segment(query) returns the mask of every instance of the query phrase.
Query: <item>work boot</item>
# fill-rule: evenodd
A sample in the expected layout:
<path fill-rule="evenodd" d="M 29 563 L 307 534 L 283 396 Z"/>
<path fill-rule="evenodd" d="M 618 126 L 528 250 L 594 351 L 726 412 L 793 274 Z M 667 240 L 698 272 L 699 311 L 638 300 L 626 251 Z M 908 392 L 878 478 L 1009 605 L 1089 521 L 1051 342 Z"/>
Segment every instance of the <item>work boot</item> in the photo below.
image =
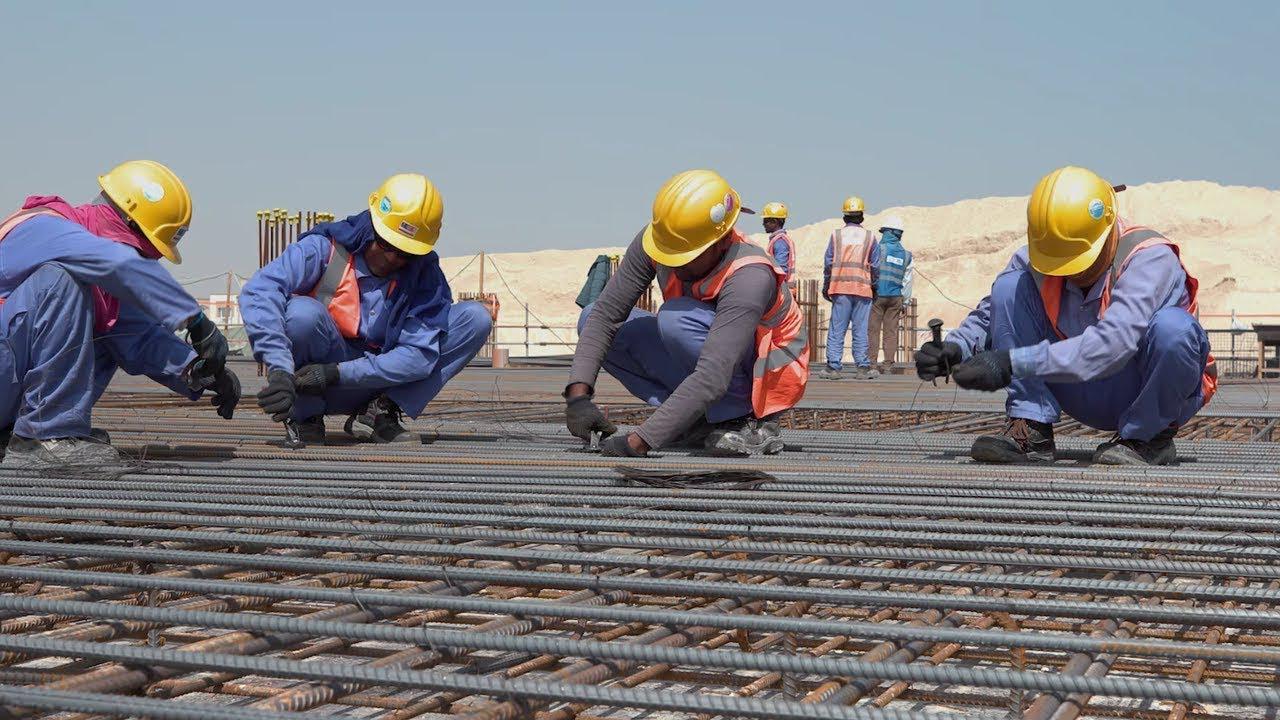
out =
<path fill-rule="evenodd" d="M 836 369 L 829 365 L 826 365 L 818 374 L 819 378 L 827 380 L 841 380 L 845 378 L 840 369 Z"/>
<path fill-rule="evenodd" d="M 326 430 L 323 415 L 318 415 L 305 419 L 297 424 L 300 438 L 304 443 L 311 444 L 325 444 L 326 440 Z"/>
<path fill-rule="evenodd" d="M 126 459 L 110 445 L 91 437 L 58 438 L 42 440 L 26 438 L 13 434 L 7 443 L 3 465 L 7 467 L 47 470 L 72 469 L 79 470 L 99 470 L 106 472 L 127 469 L 129 465 Z"/>
<path fill-rule="evenodd" d="M 745 456 L 760 454 L 770 455 L 780 453 L 784 447 L 779 424 L 774 421 L 762 421 L 749 416 L 744 418 L 719 423 L 705 439 L 705 448 L 713 454 Z"/>
<path fill-rule="evenodd" d="M 880 374 L 877 369 L 870 367 L 863 367 L 859 366 L 852 375 L 853 380 L 872 380 L 878 378 Z"/>
<path fill-rule="evenodd" d="M 1052 424 L 1017 418 L 1012 418 L 1000 435 L 979 436 L 974 442 L 971 449 L 971 457 L 977 461 L 987 463 L 1003 463 L 1053 462 L 1055 449 Z"/>
<path fill-rule="evenodd" d="M 345 431 L 360 442 L 385 443 L 412 442 L 418 437 L 404 428 L 401 422 L 402 413 L 398 406 L 385 395 L 379 395 L 358 412 L 349 417 L 344 426 Z"/>
<path fill-rule="evenodd" d="M 1177 451 L 1173 440 L 1177 429 L 1167 429 L 1148 441 L 1121 438 L 1117 436 L 1110 441 L 1099 445 L 1093 456 L 1093 462 L 1097 464 L 1126 466 L 1167 465 L 1175 463 L 1177 459 Z"/>

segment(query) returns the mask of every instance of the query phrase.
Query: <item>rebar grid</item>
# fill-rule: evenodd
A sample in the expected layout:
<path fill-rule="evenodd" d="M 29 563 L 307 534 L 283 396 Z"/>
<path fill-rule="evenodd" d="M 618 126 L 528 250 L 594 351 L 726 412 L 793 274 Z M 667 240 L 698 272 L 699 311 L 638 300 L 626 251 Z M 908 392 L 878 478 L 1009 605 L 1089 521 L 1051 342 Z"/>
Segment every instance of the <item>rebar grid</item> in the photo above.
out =
<path fill-rule="evenodd" d="M 0 698 L 13 717 L 280 717 L 345 711 L 380 719 L 455 715 L 470 718 L 886 718 L 1260 717 L 1279 703 L 1280 623 L 1275 490 L 1280 448 L 1243 439 L 1180 442 L 1182 465 L 1158 470 L 1102 469 L 1069 460 L 1050 467 L 982 468 L 964 458 L 972 432 L 987 429 L 983 413 L 925 414 L 912 427 L 879 432 L 791 431 L 783 456 L 734 462 L 671 452 L 627 464 L 666 469 L 758 468 L 777 478 L 755 490 L 632 486 L 536 412 L 483 405 L 419 423 L 424 445 L 311 447 L 291 452 L 273 446 L 279 427 L 254 417 L 226 425 L 202 408 L 109 396 L 95 419 L 148 464 L 127 477 L 23 476 L 1 469 Z M 1088 454 L 1089 438 L 1064 438 L 1065 454 Z M 1244 427 L 1258 418 L 1236 418 L 1214 428 Z"/>

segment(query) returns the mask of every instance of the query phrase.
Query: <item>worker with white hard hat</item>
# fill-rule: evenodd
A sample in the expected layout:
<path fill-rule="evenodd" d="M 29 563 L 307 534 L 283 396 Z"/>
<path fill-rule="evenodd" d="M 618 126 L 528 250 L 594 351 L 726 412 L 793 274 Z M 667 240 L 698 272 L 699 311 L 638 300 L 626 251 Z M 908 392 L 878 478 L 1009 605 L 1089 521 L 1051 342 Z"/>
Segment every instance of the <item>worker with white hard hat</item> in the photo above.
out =
<path fill-rule="evenodd" d="M 886 372 L 895 361 L 899 345 L 899 327 L 904 307 L 905 289 L 912 262 L 912 253 L 903 247 L 902 240 L 904 230 L 902 217 L 890 214 L 880 224 L 880 230 L 877 277 L 870 316 L 868 336 L 869 356 L 875 366 L 878 352 L 883 348 L 883 363 L 879 372 Z"/>

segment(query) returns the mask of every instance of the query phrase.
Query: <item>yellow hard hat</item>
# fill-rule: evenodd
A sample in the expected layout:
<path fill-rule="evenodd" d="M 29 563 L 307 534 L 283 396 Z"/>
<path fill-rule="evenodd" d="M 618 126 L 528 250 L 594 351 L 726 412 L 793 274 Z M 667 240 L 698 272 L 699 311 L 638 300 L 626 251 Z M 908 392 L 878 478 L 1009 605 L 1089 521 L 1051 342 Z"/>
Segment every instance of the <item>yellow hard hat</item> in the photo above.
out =
<path fill-rule="evenodd" d="M 422 174 L 407 173 L 390 176 L 369 198 L 369 209 L 375 230 L 379 237 L 404 252 L 414 255 L 426 255 L 432 251 L 441 232 L 443 212 L 443 199 L 433 183 Z"/>
<path fill-rule="evenodd" d="M 851 196 L 846 198 L 842 206 L 842 213 L 846 214 L 866 211 L 863 199 L 857 196 Z"/>
<path fill-rule="evenodd" d="M 1042 178 L 1032 193 L 1027 206 L 1028 246 L 1030 263 L 1035 270 L 1048 276 L 1071 276 L 1087 270 L 1097 259 L 1116 220 L 1116 194 L 1113 186 L 1091 171 L 1080 167 L 1068 166 L 1054 171 Z"/>
<path fill-rule="evenodd" d="M 192 202 L 185 185 L 169 168 L 157 162 L 146 160 L 135 160 L 122 163 L 97 179 L 104 193 L 128 218 L 163 256 L 175 264 L 181 264 L 181 258 L 176 245 L 188 230 L 192 215 Z"/>
<path fill-rule="evenodd" d="M 761 217 L 765 219 L 786 219 L 788 216 L 788 209 L 785 203 L 779 202 L 770 202 L 764 206 L 761 213 Z"/>
<path fill-rule="evenodd" d="M 742 210 L 739 194 L 716 172 L 709 170 L 689 170 L 674 176 L 663 185 L 655 198 L 652 209 L 652 220 L 643 233 L 643 248 L 653 261 L 668 267 L 680 267 L 692 261 L 711 245 L 729 233 Z"/>

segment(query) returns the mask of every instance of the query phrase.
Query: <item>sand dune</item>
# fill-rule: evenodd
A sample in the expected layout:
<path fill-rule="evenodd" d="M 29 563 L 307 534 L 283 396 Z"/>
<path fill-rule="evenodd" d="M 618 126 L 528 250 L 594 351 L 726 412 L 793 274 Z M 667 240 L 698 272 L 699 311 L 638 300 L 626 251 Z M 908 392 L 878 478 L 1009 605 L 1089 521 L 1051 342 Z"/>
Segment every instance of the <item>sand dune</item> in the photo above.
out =
<path fill-rule="evenodd" d="M 1196 181 L 1175 181 L 1134 186 L 1119 196 L 1121 215 L 1159 230 L 1180 243 L 1185 261 L 1201 282 L 1202 313 L 1276 313 L 1276 294 L 1280 289 L 1280 191 Z M 1025 196 L 975 199 L 938 207 L 890 207 L 870 215 L 867 225 L 873 227 L 887 214 L 900 214 L 906 225 L 904 244 L 915 253 L 918 272 L 916 287 L 922 317 L 942 317 L 951 327 L 987 292 L 994 277 L 1025 239 Z M 528 303 L 531 313 L 552 325 L 571 325 L 579 313 L 574 301 L 591 263 L 598 254 L 619 254 L 623 247 L 493 254 L 485 276 L 485 291 L 498 293 L 502 306 L 500 325 L 524 325 L 523 301 Z M 819 277 L 827 239 L 840 220 L 836 218 L 790 228 L 796 242 L 800 278 Z M 456 293 L 478 289 L 480 265 L 470 257 L 444 258 L 443 266 Z M 530 332 L 531 341 L 573 340 L 577 335 L 568 330 Z M 499 341 L 523 342 L 524 330 L 501 330 Z M 745 231 L 757 229 L 758 219 L 745 216 L 738 226 Z M 628 241 L 633 230 L 620 230 L 619 243 Z M 534 348 L 535 355 L 555 352 L 555 347 Z M 1206 320 L 1206 325 L 1226 326 L 1223 320 Z M 751 239 L 762 244 L 765 235 L 757 233 Z M 523 345 L 512 348 L 512 354 L 523 354 Z"/>

